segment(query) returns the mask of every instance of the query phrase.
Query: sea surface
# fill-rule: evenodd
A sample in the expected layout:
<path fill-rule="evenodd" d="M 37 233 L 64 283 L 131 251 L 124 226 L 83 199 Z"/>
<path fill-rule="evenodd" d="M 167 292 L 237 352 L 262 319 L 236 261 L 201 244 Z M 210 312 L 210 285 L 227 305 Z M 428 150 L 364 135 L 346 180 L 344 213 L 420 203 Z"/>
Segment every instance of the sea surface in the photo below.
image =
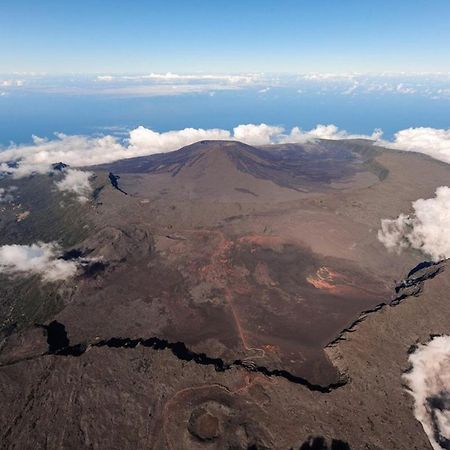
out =
<path fill-rule="evenodd" d="M 242 89 L 154 96 L 82 95 L 25 92 L 0 97 L 0 147 L 6 147 L 12 142 L 19 144 L 31 142 L 32 135 L 51 138 L 55 132 L 91 135 L 112 134 L 125 137 L 129 129 L 142 125 L 161 132 L 189 127 L 231 129 L 239 124 L 254 123 L 264 123 L 283 126 L 288 130 L 296 125 L 307 131 L 319 124 L 333 124 L 352 133 L 370 134 L 376 128 L 382 128 L 385 138 L 390 138 L 397 131 L 405 128 L 423 126 L 438 128 L 450 128 L 450 98 L 435 98 L 419 95 L 408 95 L 393 93 L 377 93 L 352 96 L 326 92 L 301 94 L 296 89 L 284 88 L 273 88 L 263 95 L 258 89 Z"/>

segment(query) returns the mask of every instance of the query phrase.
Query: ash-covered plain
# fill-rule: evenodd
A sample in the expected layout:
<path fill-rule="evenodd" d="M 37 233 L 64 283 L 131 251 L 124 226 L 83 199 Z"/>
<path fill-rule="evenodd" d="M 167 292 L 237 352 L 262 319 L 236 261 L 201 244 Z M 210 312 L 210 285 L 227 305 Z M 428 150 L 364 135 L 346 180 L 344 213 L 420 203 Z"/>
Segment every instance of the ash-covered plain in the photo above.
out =
<path fill-rule="evenodd" d="M 401 374 L 408 369 L 408 350 L 415 342 L 426 342 L 430 334 L 450 332 L 449 282 L 445 262 L 425 263 L 426 258 L 417 247 L 398 253 L 388 251 L 378 237 L 381 221 L 411 210 L 413 200 L 432 197 L 438 186 L 449 184 L 450 166 L 422 155 L 384 149 L 364 140 L 318 141 L 314 143 L 255 147 L 231 141 L 203 141 L 170 153 L 124 160 L 88 169 L 92 191 L 69 194 L 55 187 L 70 168 L 57 164 L 49 174 L 18 179 L 0 178 L 0 189 L 9 196 L 0 206 L 0 246 L 9 263 L 0 270 L 0 423 L 2 448 L 295 449 L 430 449 L 430 442 L 413 413 L 413 400 L 404 387 Z M 76 170 L 71 176 L 86 181 Z"/>

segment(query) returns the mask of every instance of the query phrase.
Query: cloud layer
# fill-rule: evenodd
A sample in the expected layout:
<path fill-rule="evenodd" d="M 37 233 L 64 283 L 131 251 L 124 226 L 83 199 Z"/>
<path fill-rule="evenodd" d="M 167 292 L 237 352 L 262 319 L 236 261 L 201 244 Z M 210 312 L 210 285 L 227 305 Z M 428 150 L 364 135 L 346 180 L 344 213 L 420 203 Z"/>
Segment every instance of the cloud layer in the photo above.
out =
<path fill-rule="evenodd" d="M 233 130 L 189 128 L 164 132 L 159 132 L 140 126 L 128 132 L 125 138 L 111 135 L 96 137 L 55 133 L 54 139 L 45 139 L 34 136 L 32 145 L 13 145 L 0 151 L 0 172 L 8 173 L 17 178 L 34 173 L 47 173 L 52 163 L 60 161 L 75 167 L 83 167 L 112 162 L 123 159 L 172 151 L 201 140 L 237 140 L 253 145 L 267 145 L 281 143 L 305 143 L 320 139 L 353 139 L 360 138 L 373 140 L 379 145 L 386 146 L 398 150 L 419 152 L 450 164 L 450 129 L 412 128 L 397 132 L 392 141 L 382 140 L 382 131 L 377 129 L 370 135 L 349 133 L 332 124 L 320 124 L 309 130 L 302 130 L 299 126 L 287 131 L 282 126 L 262 124 L 243 124 L 236 126 Z M 75 184 L 75 174 L 72 174 L 66 185 Z M 79 188 L 87 190 L 87 185 L 79 178 L 80 183 Z"/>
<path fill-rule="evenodd" d="M 224 73 L 220 74 L 210 73 L 178 73 L 169 72 L 161 73 L 78 75 L 57 76 L 39 73 L 12 74 L 0 79 L 0 90 L 5 95 L 13 95 L 18 92 L 40 92 L 56 94 L 111 95 L 136 96 L 177 95 L 193 93 L 204 93 L 225 90 L 245 89 L 252 90 L 259 95 L 266 95 L 269 91 L 275 95 L 277 90 L 284 89 L 304 95 L 321 95 L 328 94 L 348 96 L 413 96 L 434 99 L 450 98 L 450 73 L 442 73 L 322 73 L 274 74 L 266 73 Z"/>
<path fill-rule="evenodd" d="M 0 246 L 0 273 L 8 274 L 36 274 L 41 276 L 44 281 L 51 282 L 66 279 L 76 274 L 77 264 L 73 261 L 66 261 L 58 258 L 61 252 L 59 246 L 55 243 L 47 243 L 40 242 L 30 245 L 8 245 Z"/>
<path fill-rule="evenodd" d="M 196 74 L 180 74 L 169 72 L 165 73 L 154 73 L 138 75 L 100 75 L 96 77 L 96 81 L 102 82 L 125 81 L 146 81 L 150 80 L 155 81 L 172 83 L 176 82 L 180 83 L 209 81 L 230 83 L 233 84 L 247 84 L 258 81 L 262 76 L 259 74 L 207 74 L 202 73 Z"/>
<path fill-rule="evenodd" d="M 415 416 L 421 423 L 434 450 L 450 449 L 450 336 L 434 337 L 428 344 L 419 346 L 408 358 L 413 369 L 403 376 L 408 385 L 415 402 L 414 412 Z"/>
<path fill-rule="evenodd" d="M 419 199 L 412 203 L 413 213 L 409 215 L 401 214 L 395 219 L 383 219 L 381 223 L 381 229 L 378 233 L 378 239 L 389 249 L 395 250 L 399 252 L 403 249 L 407 248 L 411 248 L 419 250 L 436 261 L 450 257 L 450 188 L 446 186 L 442 186 L 437 188 L 435 197 L 428 199 Z"/>
<path fill-rule="evenodd" d="M 14 145 L 0 152 L 0 171 L 11 174 L 15 177 L 27 176 L 32 173 L 46 173 L 53 163 L 60 161 L 75 167 L 83 167 L 106 163 L 128 158 L 172 151 L 201 140 L 238 140 L 253 145 L 266 145 L 275 143 L 294 142 L 306 142 L 321 138 L 330 139 L 361 138 L 376 139 L 380 136 L 380 132 L 376 131 L 371 135 L 355 135 L 339 129 L 334 125 L 319 125 L 310 131 L 304 131 L 296 127 L 286 134 L 283 127 L 263 124 L 245 124 L 235 127 L 232 132 L 222 129 L 198 129 L 190 128 L 160 133 L 144 127 L 140 126 L 130 131 L 127 139 L 122 140 L 110 135 L 99 137 L 93 137 L 55 133 L 55 139 L 44 139 L 34 136 L 32 145 Z M 17 163 L 13 166 L 7 163 L 12 161 Z"/>

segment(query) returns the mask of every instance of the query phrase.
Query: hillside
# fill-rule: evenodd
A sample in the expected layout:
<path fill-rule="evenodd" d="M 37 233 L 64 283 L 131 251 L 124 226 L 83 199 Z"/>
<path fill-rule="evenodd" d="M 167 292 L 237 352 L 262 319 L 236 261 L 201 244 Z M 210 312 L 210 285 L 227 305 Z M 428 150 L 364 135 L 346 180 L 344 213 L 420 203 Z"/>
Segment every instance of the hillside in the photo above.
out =
<path fill-rule="evenodd" d="M 14 201 L 3 204 L 0 225 L 2 245 L 57 241 L 62 246 L 58 260 L 76 264 L 76 274 L 63 280 L 47 282 L 38 275 L 2 274 L 0 370 L 3 442 L 27 449 L 30 435 L 38 445 L 62 448 L 95 447 L 101 439 L 111 448 L 273 448 L 299 448 L 312 435 L 335 441 L 337 448 L 362 448 L 363 434 L 367 449 L 428 449 L 401 386 L 401 370 L 406 370 L 408 346 L 430 333 L 440 332 L 449 324 L 444 313 L 436 323 L 437 307 L 445 311 L 446 271 L 419 266 L 416 276 L 399 285 L 424 258 L 417 250 L 392 254 L 376 239 L 381 219 L 409 210 L 412 200 L 431 197 L 437 185 L 448 183 L 449 167 L 418 155 L 386 150 L 360 141 L 323 141 L 258 148 L 232 141 L 202 141 L 173 152 L 91 167 L 92 196 L 82 204 L 75 196 L 55 190 L 54 183 L 64 177 L 64 171 L 17 180 L 1 178 L 0 186 L 18 185 Z M 383 387 L 383 395 L 371 392 L 364 378 Z M 394 408 L 398 423 L 385 425 Z M 429 284 L 435 294 L 432 301 L 427 297 Z M 49 409 L 55 412 L 52 418 L 43 413 Z M 400 426 L 400 437 L 391 434 Z M 426 172 L 426 177 L 410 176 Z"/>

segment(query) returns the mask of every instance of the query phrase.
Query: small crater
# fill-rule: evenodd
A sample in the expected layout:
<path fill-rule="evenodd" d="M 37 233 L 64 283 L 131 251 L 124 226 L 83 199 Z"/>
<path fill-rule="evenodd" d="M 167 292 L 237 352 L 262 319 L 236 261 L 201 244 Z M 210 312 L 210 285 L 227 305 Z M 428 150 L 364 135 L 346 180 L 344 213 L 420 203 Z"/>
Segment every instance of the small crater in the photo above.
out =
<path fill-rule="evenodd" d="M 218 438 L 222 432 L 222 426 L 219 418 L 209 412 L 200 410 L 200 411 L 197 410 L 193 412 L 189 421 L 188 428 L 189 432 L 198 439 L 202 441 L 210 441 Z"/>

